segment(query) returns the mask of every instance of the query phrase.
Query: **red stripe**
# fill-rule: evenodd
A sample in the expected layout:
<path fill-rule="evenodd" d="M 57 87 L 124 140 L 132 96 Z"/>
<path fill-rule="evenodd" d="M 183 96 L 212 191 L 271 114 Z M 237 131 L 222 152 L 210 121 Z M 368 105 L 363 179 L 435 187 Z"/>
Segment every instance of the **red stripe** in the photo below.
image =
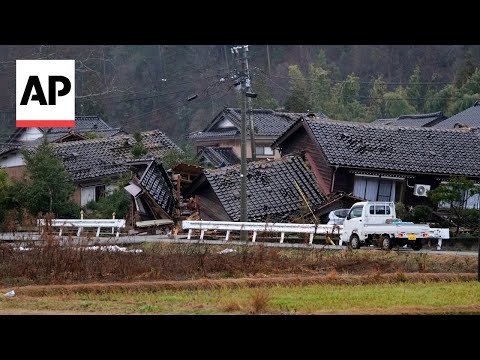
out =
<path fill-rule="evenodd" d="M 19 128 L 37 127 L 60 128 L 70 127 L 73 128 L 75 127 L 75 120 L 16 120 L 16 127 Z"/>

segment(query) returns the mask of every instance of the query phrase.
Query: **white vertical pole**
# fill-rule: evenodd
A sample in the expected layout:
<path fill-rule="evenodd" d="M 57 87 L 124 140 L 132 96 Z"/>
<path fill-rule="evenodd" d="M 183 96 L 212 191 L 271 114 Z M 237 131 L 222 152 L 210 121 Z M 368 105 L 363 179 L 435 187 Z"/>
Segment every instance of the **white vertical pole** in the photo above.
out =
<path fill-rule="evenodd" d="M 285 233 L 282 232 L 281 234 L 280 243 L 283 243 L 284 241 L 284 239 Z"/>
<path fill-rule="evenodd" d="M 256 240 L 257 233 L 255 230 L 253 233 L 252 242 L 255 242 Z"/>

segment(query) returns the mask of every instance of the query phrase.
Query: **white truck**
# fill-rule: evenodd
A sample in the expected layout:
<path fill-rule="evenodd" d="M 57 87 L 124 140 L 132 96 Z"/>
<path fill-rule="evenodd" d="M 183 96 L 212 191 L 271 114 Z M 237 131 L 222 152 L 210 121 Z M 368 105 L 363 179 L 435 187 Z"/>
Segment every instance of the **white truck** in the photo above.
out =
<path fill-rule="evenodd" d="M 363 246 L 375 245 L 386 249 L 390 249 L 396 245 L 401 246 L 409 245 L 413 250 L 420 250 L 422 247 L 422 239 L 427 238 L 434 239 L 438 239 L 439 250 L 443 239 L 449 237 L 448 229 L 433 229 L 427 224 L 416 224 L 402 221 L 396 218 L 395 206 L 393 202 L 365 201 L 355 203 L 350 209 L 344 221 L 340 237 L 340 245 L 348 242 L 353 249 L 357 249 Z"/>

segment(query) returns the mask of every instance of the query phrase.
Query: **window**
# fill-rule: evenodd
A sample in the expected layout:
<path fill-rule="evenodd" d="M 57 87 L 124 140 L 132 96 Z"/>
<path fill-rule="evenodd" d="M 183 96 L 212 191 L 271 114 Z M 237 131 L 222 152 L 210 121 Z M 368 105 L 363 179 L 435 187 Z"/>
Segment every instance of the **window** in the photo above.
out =
<path fill-rule="evenodd" d="M 349 216 L 350 218 L 354 218 L 361 217 L 362 216 L 363 206 L 356 206 L 358 207 L 353 207 L 350 212 Z"/>
<path fill-rule="evenodd" d="M 362 176 L 356 175 L 354 179 L 354 186 L 353 195 L 370 201 L 395 201 L 396 195 L 396 181 L 388 179 L 384 179 L 377 177 L 372 177 Z"/>
<path fill-rule="evenodd" d="M 274 153 L 271 147 L 257 146 L 256 149 L 256 155 L 273 155 Z"/>
<path fill-rule="evenodd" d="M 391 197 L 392 188 L 395 189 L 395 187 L 391 185 L 394 182 L 387 180 L 380 180 L 379 183 L 377 200 L 380 201 L 390 201 Z"/>
<path fill-rule="evenodd" d="M 105 186 L 103 185 L 98 185 L 100 186 L 95 186 L 85 187 L 81 188 L 81 203 L 80 201 L 81 206 L 85 206 L 88 202 L 93 201 L 98 201 L 100 198 L 105 196 Z"/>
<path fill-rule="evenodd" d="M 370 214 L 375 215 L 388 215 L 391 213 L 390 208 L 389 206 L 385 205 L 371 205 L 369 211 Z"/>

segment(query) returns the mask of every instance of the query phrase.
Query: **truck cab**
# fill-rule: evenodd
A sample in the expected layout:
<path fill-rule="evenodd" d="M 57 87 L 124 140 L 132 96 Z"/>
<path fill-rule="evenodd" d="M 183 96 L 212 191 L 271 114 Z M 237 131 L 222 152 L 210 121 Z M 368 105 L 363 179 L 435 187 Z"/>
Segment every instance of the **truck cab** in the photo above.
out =
<path fill-rule="evenodd" d="M 390 249 L 396 245 L 402 246 L 408 245 L 415 250 L 420 250 L 422 247 L 422 238 L 426 238 L 430 237 L 430 227 L 426 224 L 415 224 L 407 222 L 403 222 L 396 218 L 395 206 L 393 202 L 364 201 L 356 203 L 351 207 L 343 224 L 342 232 L 340 238 L 340 242 L 350 243 L 352 248 L 357 249 L 363 246 L 376 245 L 386 249 Z"/>

